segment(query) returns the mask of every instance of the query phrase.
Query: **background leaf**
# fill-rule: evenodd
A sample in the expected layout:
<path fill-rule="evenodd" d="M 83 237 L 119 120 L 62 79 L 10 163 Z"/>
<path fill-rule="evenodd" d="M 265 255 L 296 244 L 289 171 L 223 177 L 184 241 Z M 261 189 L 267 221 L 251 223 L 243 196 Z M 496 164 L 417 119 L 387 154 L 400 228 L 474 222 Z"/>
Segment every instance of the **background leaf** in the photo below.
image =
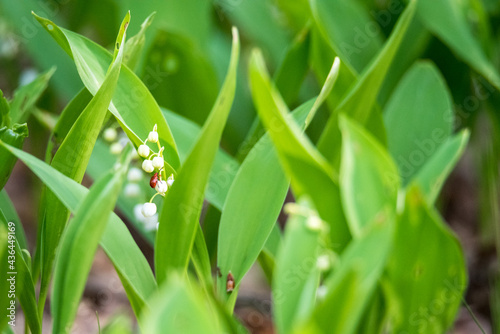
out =
<path fill-rule="evenodd" d="M 223 128 L 232 104 L 235 90 L 237 66 L 239 55 L 239 42 L 237 30 L 233 30 L 233 47 L 227 77 L 211 113 L 201 132 L 195 145 L 192 149 L 172 187 L 166 194 L 161 213 L 155 248 L 155 264 L 157 279 L 160 284 L 165 281 L 167 272 L 173 269 L 186 270 L 197 229 L 196 229 L 204 197 L 204 192 L 222 133 Z"/>
<path fill-rule="evenodd" d="M 428 62 L 418 62 L 409 70 L 400 83 L 387 104 L 384 116 L 385 125 L 387 129 L 388 149 L 398 165 L 399 171 L 405 185 L 418 172 L 433 155 L 452 133 L 454 122 L 452 100 L 444 80 L 435 66 Z"/>
<path fill-rule="evenodd" d="M 404 212 L 398 217 L 394 246 L 387 268 L 387 280 L 384 280 L 384 287 L 390 297 L 389 302 L 395 331 L 407 331 L 413 333 L 441 333 L 447 331 L 454 319 L 462 298 L 466 283 L 465 265 L 461 248 L 457 240 L 443 224 L 438 214 L 429 209 L 418 190 L 414 187 L 408 191 Z M 425 240 L 425 245 L 420 241 Z"/>
<path fill-rule="evenodd" d="M 51 306 L 53 318 L 53 333 L 70 333 L 71 329 L 85 285 L 99 242 L 104 231 L 110 214 L 114 207 L 127 172 L 131 157 L 129 148 L 124 151 L 121 163 L 94 184 L 85 198 L 76 211 L 74 217 L 69 223 L 62 238 L 54 273 L 54 288 L 52 293 Z"/>

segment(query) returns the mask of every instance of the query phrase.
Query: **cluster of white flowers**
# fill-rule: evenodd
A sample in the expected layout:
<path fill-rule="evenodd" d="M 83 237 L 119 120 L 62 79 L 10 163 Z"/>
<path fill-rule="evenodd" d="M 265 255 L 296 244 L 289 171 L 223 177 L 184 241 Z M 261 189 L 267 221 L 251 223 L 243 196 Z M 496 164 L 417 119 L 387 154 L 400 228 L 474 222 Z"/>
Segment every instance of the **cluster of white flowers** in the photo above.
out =
<path fill-rule="evenodd" d="M 167 178 L 164 168 L 165 163 L 163 155 L 164 147 L 161 146 L 159 142 L 159 136 L 157 130 L 157 125 L 155 125 L 153 131 L 149 132 L 147 139 L 138 147 L 137 152 L 140 157 L 145 158 L 142 164 L 142 169 L 148 173 L 154 173 L 150 180 L 150 186 L 156 190 L 156 194 L 151 198 L 149 202 L 143 204 L 141 210 L 142 215 L 147 218 L 156 216 L 157 208 L 155 203 L 153 203 L 153 199 L 158 195 L 164 196 L 174 181 L 173 173 Z M 153 152 L 147 144 L 148 141 L 152 143 L 156 143 L 158 147 L 158 153 Z"/>
<path fill-rule="evenodd" d="M 122 133 L 119 135 L 116 129 L 112 127 L 107 127 L 103 132 L 103 136 L 104 140 L 110 143 L 110 152 L 114 155 L 120 155 L 126 145 L 130 142 L 128 138 Z M 134 158 L 134 160 L 138 158 L 138 157 L 137 153 L 133 158 Z"/>

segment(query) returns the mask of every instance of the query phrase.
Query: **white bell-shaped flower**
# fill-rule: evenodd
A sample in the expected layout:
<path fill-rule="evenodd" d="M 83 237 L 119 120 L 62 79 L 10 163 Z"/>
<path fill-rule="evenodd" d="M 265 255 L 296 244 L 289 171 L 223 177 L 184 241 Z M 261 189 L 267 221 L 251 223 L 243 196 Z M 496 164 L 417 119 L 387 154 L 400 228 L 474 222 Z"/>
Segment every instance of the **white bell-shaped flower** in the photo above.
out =
<path fill-rule="evenodd" d="M 113 128 L 107 128 L 103 133 L 103 137 L 106 141 L 111 142 L 113 142 L 117 137 L 117 131 Z"/>
<path fill-rule="evenodd" d="M 155 188 L 155 189 L 160 195 L 164 196 L 167 190 L 168 190 L 168 185 L 166 181 L 160 180 L 161 181 L 157 181 Z"/>
<path fill-rule="evenodd" d="M 158 141 L 158 132 L 154 130 L 150 132 L 149 131 L 148 140 L 149 141 L 155 143 L 159 142 Z"/>
<path fill-rule="evenodd" d="M 154 169 L 153 164 L 151 160 L 144 160 L 142 164 L 142 168 L 145 172 L 150 173 L 154 171 Z"/>
<path fill-rule="evenodd" d="M 174 182 L 174 178 L 173 174 L 169 176 L 167 180 L 167 184 L 170 188 Z"/>
<path fill-rule="evenodd" d="M 158 157 L 158 156 L 153 158 L 152 163 L 153 167 L 159 169 L 163 167 L 164 165 L 164 158 L 162 157 Z"/>
<path fill-rule="evenodd" d="M 331 265 L 331 263 L 329 255 L 326 254 L 319 256 L 317 259 L 316 265 L 319 270 L 322 271 L 326 271 L 330 269 Z"/>
<path fill-rule="evenodd" d="M 127 178 L 129 182 L 137 182 L 141 180 L 143 174 L 141 170 L 137 168 L 133 167 L 128 171 Z"/>
<path fill-rule="evenodd" d="M 137 151 L 138 153 L 141 157 L 146 158 L 148 157 L 150 153 L 150 148 L 146 145 L 144 144 L 139 146 Z"/>
<path fill-rule="evenodd" d="M 136 197 L 140 195 L 141 191 L 140 187 L 138 184 L 134 183 L 130 183 L 126 185 L 124 189 L 124 195 L 127 197 Z"/>
<path fill-rule="evenodd" d="M 121 153 L 123 149 L 122 145 L 120 143 L 116 142 L 110 146 L 110 152 L 115 155 L 117 155 Z"/>
<path fill-rule="evenodd" d="M 312 215 L 308 217 L 306 224 L 307 228 L 308 228 L 313 231 L 321 231 L 323 228 L 323 222 L 318 216 Z"/>
<path fill-rule="evenodd" d="M 154 216 L 157 210 L 156 204 L 147 202 L 149 203 L 143 203 L 142 209 L 141 211 L 144 217 L 150 217 Z"/>

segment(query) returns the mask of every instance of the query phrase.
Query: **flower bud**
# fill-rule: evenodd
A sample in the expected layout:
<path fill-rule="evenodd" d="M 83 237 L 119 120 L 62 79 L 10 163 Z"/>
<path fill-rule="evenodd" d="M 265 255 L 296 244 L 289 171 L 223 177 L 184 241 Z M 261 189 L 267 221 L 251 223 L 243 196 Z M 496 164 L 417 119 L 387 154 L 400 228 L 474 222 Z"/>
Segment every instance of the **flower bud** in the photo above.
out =
<path fill-rule="evenodd" d="M 310 216 L 309 216 L 306 223 L 307 228 L 308 228 L 313 231 L 321 231 L 323 228 L 323 224 L 322 220 L 318 217 L 314 215 Z"/>
<path fill-rule="evenodd" d="M 144 160 L 142 164 L 142 168 L 145 172 L 150 173 L 154 171 L 154 169 L 153 164 L 151 160 Z"/>
<path fill-rule="evenodd" d="M 174 182 L 174 178 L 173 174 L 169 176 L 167 180 L 167 183 L 168 187 L 171 187 Z"/>
<path fill-rule="evenodd" d="M 152 166 L 155 168 L 159 169 L 163 167 L 164 167 L 164 158 L 162 157 L 154 157 L 152 161 Z"/>
<path fill-rule="evenodd" d="M 124 195 L 127 197 L 136 197 L 140 195 L 141 191 L 141 190 L 138 184 L 134 183 L 130 183 L 126 185 L 124 189 Z"/>
<path fill-rule="evenodd" d="M 110 147 L 110 152 L 115 155 L 117 155 L 121 153 L 123 148 L 121 144 L 117 142 L 114 142 Z"/>
<path fill-rule="evenodd" d="M 148 146 L 144 144 L 139 146 L 137 151 L 140 156 L 144 158 L 147 158 L 149 156 L 150 152 L 150 150 Z"/>
<path fill-rule="evenodd" d="M 155 131 L 150 131 L 148 137 L 148 141 L 155 143 L 158 142 L 158 133 Z"/>
<path fill-rule="evenodd" d="M 153 203 L 144 203 L 141 211 L 144 217 L 151 217 L 156 214 L 157 209 L 156 205 Z"/>
<path fill-rule="evenodd" d="M 168 188 L 167 182 L 161 180 L 156 183 L 155 189 L 160 195 L 164 196 Z"/>
<path fill-rule="evenodd" d="M 142 172 L 140 169 L 133 167 L 128 171 L 127 178 L 129 182 L 137 182 L 141 180 L 142 178 Z"/>
<path fill-rule="evenodd" d="M 103 133 L 103 137 L 106 141 L 110 142 L 114 141 L 117 137 L 117 132 L 115 129 L 111 128 L 107 128 Z"/>
<path fill-rule="evenodd" d="M 319 270 L 322 271 L 326 271 L 330 269 L 331 265 L 330 257 L 326 254 L 319 256 L 317 259 L 316 265 Z"/>

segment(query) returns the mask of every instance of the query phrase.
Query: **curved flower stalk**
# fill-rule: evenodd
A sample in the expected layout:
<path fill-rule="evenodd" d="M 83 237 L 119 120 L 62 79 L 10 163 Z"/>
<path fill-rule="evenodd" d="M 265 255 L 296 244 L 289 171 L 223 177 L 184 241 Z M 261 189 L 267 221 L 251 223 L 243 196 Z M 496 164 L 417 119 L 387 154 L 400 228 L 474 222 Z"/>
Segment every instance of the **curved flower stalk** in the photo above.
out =
<path fill-rule="evenodd" d="M 156 192 L 147 203 L 143 204 L 141 211 L 144 217 L 151 217 L 155 215 L 157 211 L 156 203 L 153 203 L 153 199 L 158 195 L 164 196 L 174 181 L 174 175 L 172 174 L 167 177 L 167 175 L 164 168 L 165 162 L 163 154 L 164 148 L 159 141 L 159 136 L 157 131 L 157 127 L 156 123 L 153 129 L 148 135 L 148 136 L 140 146 L 138 147 L 137 152 L 140 157 L 145 158 L 142 164 L 142 169 L 149 174 L 154 173 L 150 180 L 150 186 L 156 190 Z M 158 148 L 158 152 L 155 152 L 147 145 L 148 141 L 152 143 L 156 143 Z"/>

